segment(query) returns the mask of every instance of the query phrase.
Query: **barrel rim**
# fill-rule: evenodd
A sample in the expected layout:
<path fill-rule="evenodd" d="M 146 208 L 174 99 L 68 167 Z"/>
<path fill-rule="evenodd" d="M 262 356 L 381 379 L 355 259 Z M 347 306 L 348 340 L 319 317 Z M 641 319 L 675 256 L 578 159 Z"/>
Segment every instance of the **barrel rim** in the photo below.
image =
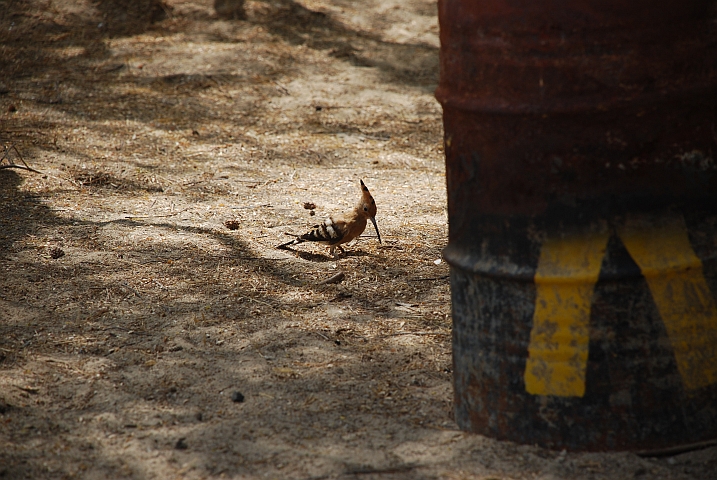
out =
<path fill-rule="evenodd" d="M 501 115 L 571 115 L 591 113 L 602 113 L 612 111 L 630 109 L 651 109 L 657 104 L 679 104 L 682 109 L 688 104 L 684 103 L 691 98 L 696 102 L 702 103 L 707 98 L 717 98 L 717 85 L 708 83 L 687 86 L 683 86 L 678 90 L 669 91 L 663 90 L 656 92 L 639 94 L 629 97 L 621 97 L 605 100 L 605 95 L 582 96 L 576 99 L 560 99 L 552 97 L 546 100 L 538 102 L 517 102 L 497 97 L 483 97 L 476 95 L 461 95 L 451 92 L 451 87 L 440 83 L 433 94 L 444 109 L 448 108 L 470 112 Z"/>

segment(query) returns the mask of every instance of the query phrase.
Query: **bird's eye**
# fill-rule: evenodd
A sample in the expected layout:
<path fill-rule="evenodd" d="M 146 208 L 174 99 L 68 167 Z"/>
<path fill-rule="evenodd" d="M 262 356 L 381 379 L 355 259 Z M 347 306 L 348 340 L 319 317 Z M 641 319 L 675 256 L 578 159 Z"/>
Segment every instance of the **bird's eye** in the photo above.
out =
<path fill-rule="evenodd" d="M 365 210 L 363 211 L 368 211 L 368 207 L 366 206 L 365 205 L 363 209 Z"/>

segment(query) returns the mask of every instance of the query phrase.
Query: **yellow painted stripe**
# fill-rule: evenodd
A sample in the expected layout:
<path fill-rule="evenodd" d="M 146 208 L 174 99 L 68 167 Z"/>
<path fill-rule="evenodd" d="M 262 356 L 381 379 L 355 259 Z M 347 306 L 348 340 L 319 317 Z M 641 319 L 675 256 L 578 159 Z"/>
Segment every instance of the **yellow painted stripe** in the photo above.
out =
<path fill-rule="evenodd" d="M 585 374 L 588 356 L 590 311 L 593 291 L 598 278 L 609 235 L 605 232 L 592 232 L 563 238 L 549 238 L 542 246 L 537 270 L 535 275 L 536 301 L 524 379 L 527 393 L 537 395 L 572 396 L 583 397 L 585 390 Z"/>
<path fill-rule="evenodd" d="M 680 374 L 687 389 L 697 389 L 717 382 L 717 307 L 712 293 L 704 278 L 702 264 L 690 244 L 685 223 L 682 217 L 661 218 L 658 223 L 632 218 L 618 232 L 623 243 L 646 279 L 670 340 Z"/>

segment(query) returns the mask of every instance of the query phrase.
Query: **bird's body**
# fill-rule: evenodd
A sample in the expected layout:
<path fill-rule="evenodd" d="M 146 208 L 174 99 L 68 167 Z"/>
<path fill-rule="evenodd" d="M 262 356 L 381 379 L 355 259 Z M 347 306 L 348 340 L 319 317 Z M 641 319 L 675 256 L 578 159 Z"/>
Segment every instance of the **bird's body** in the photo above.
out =
<path fill-rule="evenodd" d="M 368 220 L 372 221 L 376 230 L 379 242 L 381 242 L 380 235 L 375 219 L 376 211 L 376 203 L 364 183 L 360 181 L 362 192 L 361 199 L 354 209 L 343 214 L 330 216 L 321 223 L 313 226 L 309 232 L 298 236 L 293 240 L 280 245 L 276 248 L 283 248 L 305 242 L 318 242 L 330 246 L 330 255 L 335 256 L 335 248 L 339 249 L 343 252 L 341 245 L 352 241 L 364 232 Z"/>

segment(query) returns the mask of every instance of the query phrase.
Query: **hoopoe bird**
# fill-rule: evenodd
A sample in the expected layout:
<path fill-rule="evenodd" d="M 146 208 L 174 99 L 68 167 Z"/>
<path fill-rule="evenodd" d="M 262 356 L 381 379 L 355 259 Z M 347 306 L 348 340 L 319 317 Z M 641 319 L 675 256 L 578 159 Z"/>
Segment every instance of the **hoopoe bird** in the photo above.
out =
<path fill-rule="evenodd" d="M 335 258 L 335 249 L 338 248 L 342 253 L 346 253 L 341 245 L 349 242 L 356 238 L 364 232 L 368 220 L 371 220 L 376 231 L 379 243 L 382 242 L 375 218 L 377 211 L 376 204 L 364 182 L 360 180 L 362 196 L 355 208 L 341 215 L 331 216 L 318 225 L 314 225 L 310 231 L 302 235 L 295 235 L 295 239 L 277 246 L 277 248 L 283 249 L 290 245 L 294 245 L 309 241 L 325 244 L 330 247 L 330 255 Z"/>

